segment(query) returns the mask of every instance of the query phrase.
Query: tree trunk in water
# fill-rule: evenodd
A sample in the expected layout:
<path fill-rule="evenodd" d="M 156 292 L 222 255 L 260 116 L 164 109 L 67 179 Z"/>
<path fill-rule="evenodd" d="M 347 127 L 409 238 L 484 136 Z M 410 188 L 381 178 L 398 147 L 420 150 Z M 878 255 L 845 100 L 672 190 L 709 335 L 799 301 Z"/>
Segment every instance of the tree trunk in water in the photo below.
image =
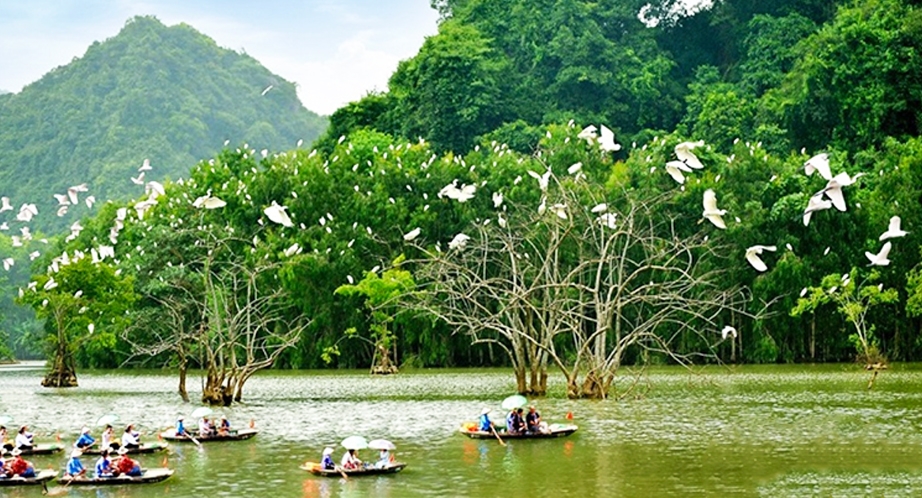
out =
<path fill-rule="evenodd" d="M 598 375 L 595 371 L 589 371 L 586 375 L 581 385 L 579 384 L 578 379 L 575 375 L 567 381 L 567 394 L 568 398 L 573 399 L 606 399 L 610 388 L 611 380 Z"/>
<path fill-rule="evenodd" d="M 211 405 L 229 406 L 233 403 L 235 393 L 234 388 L 235 383 L 232 376 L 214 371 L 210 369 L 206 377 L 206 382 L 203 387 L 202 398 L 203 403 Z"/>
<path fill-rule="evenodd" d="M 78 385 L 74 366 L 66 350 L 66 343 L 60 342 L 54 358 L 52 369 L 43 379 L 41 383 L 42 387 L 53 387 L 57 388 L 66 387 L 77 387 Z"/>
<path fill-rule="evenodd" d="M 180 364 L 179 371 L 179 382 L 178 391 L 180 395 L 184 402 L 188 403 L 190 401 L 186 387 L 187 368 L 185 362 Z"/>
<path fill-rule="evenodd" d="M 517 392 L 523 395 L 528 394 L 527 388 L 526 377 L 526 373 L 524 367 L 520 366 L 515 366 L 514 369 L 515 376 L 516 378 Z"/>
<path fill-rule="evenodd" d="M 394 374 L 398 373 L 398 368 L 391 360 L 389 350 L 382 344 L 378 343 L 375 347 L 376 351 L 375 359 L 373 362 L 371 370 L 371 374 L 376 375 L 381 375 Z"/>
<path fill-rule="evenodd" d="M 528 393 L 526 394 L 537 396 L 542 396 L 546 395 L 547 387 L 547 374 L 546 367 L 535 365 L 530 368 L 530 379 Z"/>

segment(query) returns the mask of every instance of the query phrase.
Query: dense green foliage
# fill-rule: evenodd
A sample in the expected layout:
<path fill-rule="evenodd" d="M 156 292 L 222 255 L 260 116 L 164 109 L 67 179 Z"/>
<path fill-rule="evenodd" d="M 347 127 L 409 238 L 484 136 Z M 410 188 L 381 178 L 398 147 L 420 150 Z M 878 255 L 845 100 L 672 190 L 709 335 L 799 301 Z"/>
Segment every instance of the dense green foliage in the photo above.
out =
<path fill-rule="evenodd" d="M 922 179 L 920 15 L 916 2 L 895 0 L 856 2 L 793 0 L 772 3 L 728 0 L 688 16 L 674 14 L 675 2 L 660 2 L 644 12 L 659 22 L 644 24 L 637 15 L 648 2 L 468 0 L 435 3 L 444 17 L 438 34 L 425 41 L 418 55 L 401 63 L 391 78 L 389 92 L 372 94 L 335 112 L 315 151 L 296 150 L 263 156 L 252 145 L 224 151 L 194 168 L 189 183 L 167 182 L 167 193 L 142 221 L 131 215 L 116 245 L 116 266 L 133 279 L 140 301 L 135 322 L 157 330 L 157 310 L 172 291 L 168 283 L 205 249 L 195 241 L 235 238 L 238 249 L 273 263 L 265 280 L 285 287 L 299 313 L 311 321 L 297 345 L 278 358 L 277 367 L 317 367 L 335 346 L 337 367 L 368 367 L 385 321 L 400 364 L 435 366 L 501 364 L 509 361 L 500 347 L 476 343 L 429 316 L 404 316 L 398 321 L 368 312 L 361 296 L 334 292 L 344 284 L 372 280 L 401 255 L 415 263 L 443 250 L 458 232 L 472 235 L 500 218 L 490 195 L 501 192 L 509 206 L 536 210 L 543 195 L 527 172 L 551 171 L 557 180 L 575 163 L 582 163 L 579 194 L 626 209 L 619 201 L 657 199 L 658 215 L 671 221 L 658 236 L 707 241 L 715 252 L 701 271 L 720 270 L 726 288 L 744 289 L 751 299 L 747 310 L 708 318 L 737 327 L 738 337 L 709 342 L 679 326 L 658 330 L 677 354 L 746 362 L 849 361 L 872 350 L 893 361 L 922 359 L 922 266 Z M 864 174 L 843 192 L 849 209 L 817 211 L 807 227 L 801 218 L 811 196 L 826 186 L 825 178 L 804 175 L 804 162 L 818 152 L 828 152 L 833 173 Z M 663 171 L 665 163 L 675 159 L 675 145 L 688 139 L 706 142 L 694 151 L 705 166 L 679 185 Z M 76 241 L 57 243 L 56 252 L 105 244 L 118 206 L 108 205 Z M 870 273 L 864 253 L 880 251 L 879 236 L 897 214 L 910 234 L 892 240 L 891 263 Z M 588 124 L 609 125 L 624 148 L 607 154 L 576 135 Z M 713 188 L 728 228 L 720 231 L 701 219 L 703 193 Z M 760 274 L 743 258 L 747 247 L 759 244 L 778 247 L 762 255 L 769 270 Z M 286 206 L 295 226 L 286 228 L 268 221 L 262 211 L 273 202 Z M 436 194 L 451 183 L 476 186 L 474 198 L 462 203 Z M 628 347 L 622 361 L 673 361 L 673 356 Z M 209 193 L 228 203 L 214 212 L 195 209 L 191 201 Z M 559 335 L 552 344 L 560 358 L 572 359 L 575 345 Z M 412 262 L 404 264 L 419 289 L 428 286 Z M 546 231 L 537 229 L 520 234 L 531 245 Z M 831 276 L 847 274 L 853 285 L 834 286 Z M 416 227 L 422 233 L 411 245 L 402 236 Z M 161 351 L 153 361 L 170 365 L 173 357 Z M 369 341 L 342 338 L 347 329 Z M 856 309 L 866 327 L 855 329 Z"/>
<path fill-rule="evenodd" d="M 151 17 L 139 17 L 129 20 L 118 35 L 89 47 L 84 56 L 53 70 L 18 93 L 0 96 L 0 185 L 0 194 L 11 198 L 17 209 L 25 201 L 38 205 L 37 227 L 60 229 L 68 224 L 53 216 L 58 206 L 51 193 L 63 193 L 72 185 L 87 183 L 96 199 L 118 199 L 136 195 L 137 187 L 130 181 L 145 158 L 154 166 L 145 179 L 179 178 L 186 176 L 190 165 L 220 149 L 225 140 L 246 141 L 256 148 L 292 148 L 300 138 L 308 144 L 322 132 L 326 121 L 303 107 L 297 99 L 295 85 L 269 72 L 252 57 L 217 46 L 216 42 L 184 24 L 168 27 Z M 70 210 L 85 213 L 85 206 L 75 206 Z"/>

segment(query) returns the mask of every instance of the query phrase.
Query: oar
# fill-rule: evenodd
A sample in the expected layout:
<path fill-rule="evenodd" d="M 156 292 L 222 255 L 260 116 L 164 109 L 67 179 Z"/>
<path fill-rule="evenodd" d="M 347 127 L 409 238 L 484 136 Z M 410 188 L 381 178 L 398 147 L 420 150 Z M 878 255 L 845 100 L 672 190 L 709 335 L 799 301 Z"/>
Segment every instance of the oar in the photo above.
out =
<path fill-rule="evenodd" d="M 497 432 L 494 426 L 491 424 L 491 429 L 494 435 L 498 441 L 502 446 L 506 446 L 506 444 L 501 438 Z"/>
<path fill-rule="evenodd" d="M 200 442 L 195 439 L 191 434 L 187 432 L 185 435 L 186 435 L 186 437 L 196 444 L 200 449 L 201 447 L 201 446 Z"/>
<path fill-rule="evenodd" d="M 338 465 L 334 465 L 334 468 L 339 471 L 342 476 L 345 480 L 348 480 L 348 476 L 342 468 L 342 467 Z"/>

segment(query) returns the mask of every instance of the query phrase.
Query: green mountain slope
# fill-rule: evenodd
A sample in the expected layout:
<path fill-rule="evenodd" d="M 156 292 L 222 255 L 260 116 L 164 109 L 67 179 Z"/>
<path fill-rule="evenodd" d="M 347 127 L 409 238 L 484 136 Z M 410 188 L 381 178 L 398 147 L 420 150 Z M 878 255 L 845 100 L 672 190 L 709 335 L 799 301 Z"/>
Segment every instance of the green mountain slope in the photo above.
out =
<path fill-rule="evenodd" d="M 56 218 L 57 202 L 51 194 L 65 192 L 70 185 L 89 183 L 89 194 L 101 200 L 140 195 L 144 188 L 130 181 L 146 158 L 153 167 L 144 180 L 185 177 L 191 165 L 222 147 L 225 140 L 273 150 L 293 148 L 299 139 L 309 144 L 324 130 L 327 120 L 305 109 L 297 98 L 295 85 L 268 71 L 252 57 L 223 48 L 188 25 L 165 26 L 154 17 L 139 17 L 129 20 L 117 36 L 90 46 L 84 56 L 53 70 L 18 94 L 0 95 L 0 177 L 0 195 L 10 197 L 15 208 L 26 202 L 37 204 L 40 214 L 33 228 L 55 229 L 73 223 L 73 216 L 85 214 L 87 206 L 71 207 L 67 217 Z M 7 221 L 11 212 L 0 216 L 0 221 Z"/>

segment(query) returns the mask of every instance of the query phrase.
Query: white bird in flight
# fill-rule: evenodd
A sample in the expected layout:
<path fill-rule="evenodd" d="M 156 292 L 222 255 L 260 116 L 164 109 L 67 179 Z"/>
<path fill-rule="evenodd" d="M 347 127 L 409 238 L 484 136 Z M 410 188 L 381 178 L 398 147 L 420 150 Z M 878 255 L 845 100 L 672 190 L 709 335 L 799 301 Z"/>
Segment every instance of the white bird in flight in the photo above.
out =
<path fill-rule="evenodd" d="M 67 206 L 71 204 L 71 203 L 67 194 L 53 194 L 57 201 L 59 206 Z"/>
<path fill-rule="evenodd" d="M 823 191 L 820 191 L 809 199 L 808 205 L 803 215 L 803 222 L 805 226 L 808 226 L 813 212 L 829 209 L 832 207 L 832 202 L 828 200 L 823 200 Z"/>
<path fill-rule="evenodd" d="M 726 210 L 717 209 L 717 201 L 715 192 L 711 189 L 705 191 L 703 198 L 703 217 L 707 219 L 718 228 L 722 229 L 726 229 L 726 226 L 721 216 L 726 214 Z"/>
<path fill-rule="evenodd" d="M 86 183 L 82 184 L 68 187 L 67 194 L 71 203 L 75 205 L 78 204 L 78 193 L 83 193 L 88 191 L 88 187 Z"/>
<path fill-rule="evenodd" d="M 878 254 L 874 254 L 870 252 L 865 252 L 866 257 L 870 260 L 869 266 L 885 266 L 889 265 L 890 261 L 888 258 L 889 253 L 891 249 L 891 242 L 887 241 Z"/>
<path fill-rule="evenodd" d="M 771 246 L 755 245 L 746 249 L 745 256 L 748 262 L 759 272 L 765 272 L 767 269 L 767 265 L 763 262 L 759 256 L 765 250 L 773 252 L 777 250 L 776 246 Z"/>
<path fill-rule="evenodd" d="M 606 152 L 616 152 L 621 150 L 621 145 L 614 141 L 614 132 L 604 125 L 600 125 L 600 130 L 599 145 L 602 150 Z"/>
<path fill-rule="evenodd" d="M 0 203 L 2 203 L 2 205 L 0 205 L 0 212 L 8 211 L 14 209 L 10 202 L 10 198 L 8 197 L 4 197 L 0 198 Z"/>
<path fill-rule="evenodd" d="M 529 175 L 537 180 L 541 191 L 546 191 L 549 185 L 549 181 L 551 173 L 550 168 L 543 174 L 539 174 L 533 171 L 529 170 L 527 172 Z"/>
<path fill-rule="evenodd" d="M 891 217 L 887 231 L 880 235 L 879 241 L 883 241 L 887 239 L 892 238 L 902 237 L 908 234 L 909 232 L 901 230 L 901 220 L 899 216 Z"/>
<path fill-rule="evenodd" d="M 846 172 L 842 172 L 830 179 L 823 191 L 836 209 L 843 212 L 847 210 L 842 188 L 854 184 L 857 179 L 863 175 L 863 173 L 856 174 L 855 177 L 850 177 Z"/>
<path fill-rule="evenodd" d="M 145 158 L 141 167 L 139 167 L 138 172 L 150 171 L 152 168 L 150 165 L 150 160 Z"/>
<path fill-rule="evenodd" d="M 590 124 L 579 132 L 577 136 L 578 138 L 586 140 L 588 142 L 590 142 L 596 138 L 597 134 L 597 127 Z"/>
<path fill-rule="evenodd" d="M 697 157 L 692 151 L 695 147 L 700 147 L 704 145 L 704 141 L 688 142 L 683 142 L 676 145 L 674 149 L 677 158 L 688 166 L 693 169 L 703 169 L 703 165 Z"/>
<path fill-rule="evenodd" d="M 551 206 L 550 209 L 552 213 L 556 214 L 559 218 L 563 219 L 567 219 L 568 217 L 566 210 L 567 206 L 561 203 L 558 203 Z"/>
<path fill-rule="evenodd" d="M 691 173 L 692 169 L 683 161 L 670 161 L 666 163 L 665 168 L 666 172 L 678 183 L 683 184 L 685 180 L 684 172 Z"/>
<path fill-rule="evenodd" d="M 217 209 L 226 206 L 226 202 L 219 198 L 211 195 L 209 191 L 206 195 L 196 198 L 192 205 L 197 208 L 212 209 Z"/>
<path fill-rule="evenodd" d="M 829 164 L 828 155 L 827 153 L 822 153 L 814 156 L 804 163 L 804 168 L 806 176 L 811 176 L 814 172 L 818 172 L 827 181 L 832 179 L 832 176 Z"/>
<path fill-rule="evenodd" d="M 418 227 L 417 227 L 402 236 L 405 241 L 412 241 L 417 238 L 420 234 L 422 230 Z"/>
<path fill-rule="evenodd" d="M 274 201 L 272 201 L 271 205 L 265 208 L 264 212 L 269 219 L 275 223 L 288 227 L 292 227 L 294 225 L 286 212 L 287 207 L 279 205 Z"/>

